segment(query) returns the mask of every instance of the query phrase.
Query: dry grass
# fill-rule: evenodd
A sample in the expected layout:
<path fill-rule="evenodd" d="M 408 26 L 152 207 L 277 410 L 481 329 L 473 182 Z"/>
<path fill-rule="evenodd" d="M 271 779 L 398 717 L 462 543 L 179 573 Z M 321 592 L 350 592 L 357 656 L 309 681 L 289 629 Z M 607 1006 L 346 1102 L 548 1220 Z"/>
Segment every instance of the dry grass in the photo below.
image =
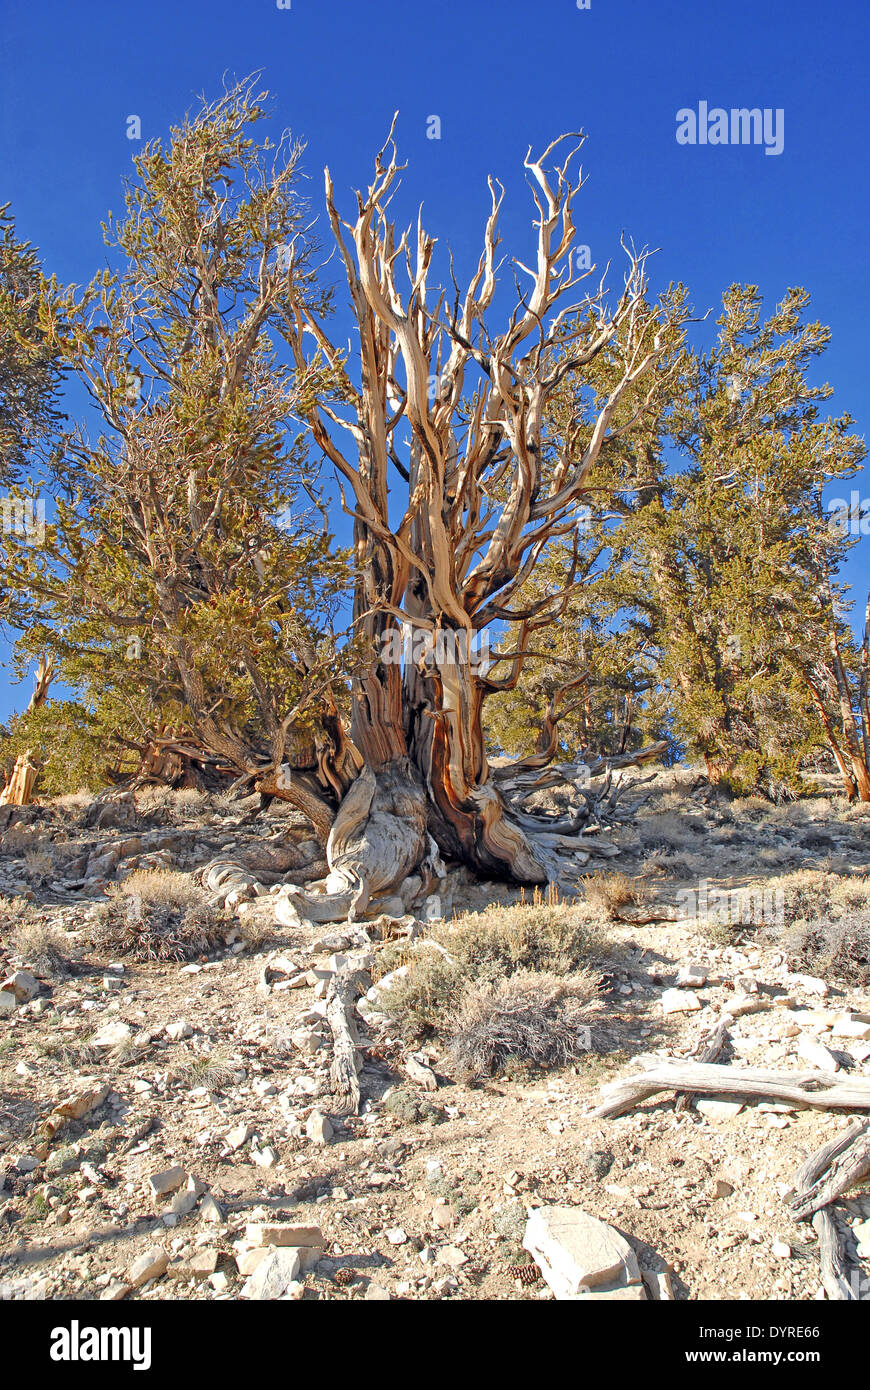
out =
<path fill-rule="evenodd" d="M 203 1087 L 211 1091 L 220 1091 L 236 1083 L 238 1070 L 238 1066 L 232 1067 L 224 1053 L 216 1053 L 198 1057 L 171 1072 L 170 1077 L 171 1082 L 187 1089 Z"/>
<path fill-rule="evenodd" d="M 623 872 L 608 872 L 583 879 L 586 901 L 593 910 L 602 914 L 612 920 L 617 919 L 620 908 L 641 906 L 648 901 L 649 893 L 647 884 L 637 879 L 631 879 Z"/>
<path fill-rule="evenodd" d="M 498 983 L 473 985 L 465 991 L 460 1010 L 450 1034 L 449 1051 L 460 1068 L 474 1078 L 490 1077 L 502 1071 L 509 1062 L 519 1062 L 540 1068 L 563 1066 L 591 1051 L 590 1025 L 600 1012 L 593 976 L 588 971 L 567 979 L 521 969 Z"/>
<path fill-rule="evenodd" d="M 40 886 L 51 880 L 56 875 L 56 856 L 51 842 L 47 841 L 42 844 L 25 851 L 24 857 L 25 863 L 25 871 L 28 881 L 35 886 Z"/>
<path fill-rule="evenodd" d="M 227 915 L 210 904 L 204 891 L 193 883 L 189 876 L 172 871 L 146 869 L 134 872 L 120 884 L 112 885 L 89 930 L 89 940 L 95 949 L 139 960 L 184 960 L 208 954 L 221 944 L 230 925 Z"/>
<path fill-rule="evenodd" d="M 12 937 L 13 948 L 24 964 L 38 975 L 61 979 L 75 971 L 67 954 L 68 942 L 66 935 L 60 928 L 48 922 L 37 919 L 23 921 L 13 928 Z"/>
<path fill-rule="evenodd" d="M 639 819 L 636 827 L 638 835 L 646 848 L 661 848 L 666 850 L 687 851 L 697 850 L 707 829 L 704 821 L 698 817 L 675 813 L 671 810 L 663 810 Z"/>
<path fill-rule="evenodd" d="M 150 904 L 157 904 L 181 910 L 196 906 L 203 901 L 204 894 L 189 875 L 176 871 L 145 868 L 135 870 L 118 884 L 111 884 L 107 891 L 109 896 L 140 897 Z"/>
<path fill-rule="evenodd" d="M 861 987 L 870 986 L 870 908 L 868 904 L 868 880 L 864 877 L 839 877 L 812 870 L 804 870 L 769 880 L 764 888 L 782 892 L 784 905 L 783 922 L 764 926 L 764 934 L 783 948 L 793 968 L 836 979 Z"/>
<path fill-rule="evenodd" d="M 606 956 L 606 940 L 584 905 L 556 906 L 518 904 L 510 907 L 492 906 L 482 912 L 465 915 L 448 924 L 438 924 L 428 936 L 410 946 L 403 944 L 380 954 L 383 971 L 403 965 L 406 969 L 382 992 L 381 1005 L 408 1038 L 430 1035 L 450 1036 L 456 1018 L 460 1015 L 468 990 L 496 986 L 519 973 L 559 978 L 566 982 Z"/>

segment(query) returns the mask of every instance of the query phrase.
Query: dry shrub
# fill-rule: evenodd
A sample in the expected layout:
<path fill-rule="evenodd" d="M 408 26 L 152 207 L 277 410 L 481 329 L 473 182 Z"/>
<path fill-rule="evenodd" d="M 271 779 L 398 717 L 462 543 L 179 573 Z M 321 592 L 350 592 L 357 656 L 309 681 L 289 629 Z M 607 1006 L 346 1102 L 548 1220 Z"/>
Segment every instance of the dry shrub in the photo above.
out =
<path fill-rule="evenodd" d="M 865 989 L 870 983 L 870 908 L 868 904 L 868 883 L 865 877 L 839 877 L 813 870 L 804 870 L 769 881 L 766 887 L 783 892 L 782 921 L 765 925 L 764 935 L 785 950 L 792 968 L 838 979 Z"/>
<path fill-rule="evenodd" d="M 25 964 L 38 975 L 53 978 L 62 978 L 74 972 L 74 968 L 66 953 L 68 942 L 66 935 L 61 929 L 51 923 L 38 919 L 23 921 L 13 929 L 12 942 L 15 951 Z"/>
<path fill-rule="evenodd" d="M 32 884 L 39 886 L 50 880 L 56 872 L 55 853 L 50 841 L 46 842 L 31 849 L 26 850 L 24 856 L 26 877 Z"/>
<path fill-rule="evenodd" d="M 97 949 L 139 960 L 185 960 L 211 952 L 223 939 L 230 925 L 229 917 L 210 903 L 204 891 L 196 886 L 187 875 L 171 871 L 138 870 L 118 885 L 112 885 L 105 902 L 99 905 L 88 934 L 91 944 Z"/>
<path fill-rule="evenodd" d="M 234 1084 L 238 1078 L 238 1066 L 233 1067 L 224 1053 L 214 1052 L 207 1055 L 201 1055 L 173 1070 L 170 1074 L 170 1081 L 186 1089 L 204 1087 L 211 1091 L 220 1091 Z"/>
<path fill-rule="evenodd" d="M 707 829 L 704 821 L 700 818 L 684 814 L 678 814 L 671 811 L 664 811 L 639 819 L 636 824 L 636 830 L 646 848 L 658 847 L 668 850 L 697 850 L 702 842 L 701 838 Z"/>
<path fill-rule="evenodd" d="M 111 896 L 140 897 L 150 904 L 160 904 L 180 910 L 199 905 L 204 899 L 204 893 L 187 874 L 177 871 L 145 868 L 135 870 L 117 885 L 110 885 L 108 891 Z"/>
<path fill-rule="evenodd" d="M 86 789 L 81 789 L 75 792 L 64 794 L 51 799 L 48 805 L 55 818 L 75 825 L 80 823 L 94 798 L 94 794 Z"/>
<path fill-rule="evenodd" d="M 521 969 L 500 982 L 470 986 L 465 992 L 459 1013 L 450 1034 L 449 1049 L 458 1066 L 475 1078 L 490 1077 L 503 1070 L 508 1061 L 517 1061 L 541 1068 L 562 1066 L 588 1053 L 592 1045 L 588 1029 L 600 1010 L 593 976 L 587 972 L 566 979 Z"/>
<path fill-rule="evenodd" d="M 274 944 L 284 936 L 287 930 L 275 922 L 273 900 L 269 899 L 269 916 L 252 913 L 244 913 L 236 919 L 235 925 L 239 938 L 250 952 L 256 952 Z"/>
<path fill-rule="evenodd" d="M 516 905 L 507 907 L 493 905 L 479 913 L 467 914 L 448 924 L 437 924 L 428 936 L 410 946 L 403 945 L 380 953 L 383 970 L 405 965 L 405 970 L 381 993 L 382 1007 L 407 1036 L 448 1035 L 469 989 L 499 984 L 519 973 L 553 977 L 566 981 L 605 957 L 606 943 L 600 928 L 591 920 L 583 906 Z"/>
<path fill-rule="evenodd" d="M 808 923 L 795 923 L 783 937 L 792 966 L 823 977 L 831 976 L 837 979 L 862 988 L 870 987 L 870 908 L 847 910 L 839 917 L 822 917 Z"/>
<path fill-rule="evenodd" d="M 590 907 L 614 920 L 622 908 L 640 906 L 648 901 L 648 886 L 639 880 L 634 880 L 620 872 L 610 872 L 588 877 L 584 881 L 586 900 Z"/>

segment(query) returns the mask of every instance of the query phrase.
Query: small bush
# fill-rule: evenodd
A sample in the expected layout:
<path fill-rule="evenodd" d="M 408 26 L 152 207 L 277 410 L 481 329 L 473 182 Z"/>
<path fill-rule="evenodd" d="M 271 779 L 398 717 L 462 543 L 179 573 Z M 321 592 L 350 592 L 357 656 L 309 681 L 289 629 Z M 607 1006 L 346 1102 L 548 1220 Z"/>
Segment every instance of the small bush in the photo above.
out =
<path fill-rule="evenodd" d="M 870 984 L 870 908 L 846 909 L 841 915 L 820 917 L 808 922 L 796 921 L 782 933 L 782 942 L 787 952 L 792 968 L 825 977 L 832 976 L 847 983 L 865 988 Z"/>
<path fill-rule="evenodd" d="M 584 906 L 517 905 L 509 907 L 494 906 L 435 927 L 431 934 L 409 947 L 405 944 L 379 954 L 384 970 L 405 966 L 381 994 L 381 1006 L 407 1036 L 448 1035 L 470 988 L 496 985 L 523 971 L 568 981 L 590 965 L 604 959 L 606 944 L 600 928 L 591 920 Z"/>
<path fill-rule="evenodd" d="M 203 900 L 203 893 L 189 875 L 177 871 L 144 868 L 135 870 L 120 883 L 109 887 L 109 896 L 141 897 L 145 902 L 182 910 L 199 905 Z"/>
<path fill-rule="evenodd" d="M 66 953 L 68 942 L 64 932 L 50 923 L 36 919 L 22 922 L 14 928 L 12 940 L 15 951 L 27 965 L 39 975 L 51 978 L 63 978 L 73 972 L 73 966 Z"/>
<path fill-rule="evenodd" d="M 211 1091 L 220 1091 L 236 1083 L 238 1068 L 233 1068 L 223 1054 L 212 1054 L 198 1057 L 173 1071 L 170 1076 L 171 1082 L 187 1089 L 203 1087 Z"/>
<path fill-rule="evenodd" d="M 142 870 L 133 873 L 119 885 L 113 886 L 104 903 L 100 904 L 88 934 L 90 942 L 96 949 L 138 960 L 184 960 L 208 953 L 221 943 L 230 924 L 228 916 L 210 904 L 205 893 L 183 874 L 170 871 Z"/>
<path fill-rule="evenodd" d="M 587 877 L 584 881 L 586 901 L 594 909 L 612 919 L 617 918 L 620 908 L 642 906 L 648 899 L 647 885 L 620 872 L 614 872 Z"/>
<path fill-rule="evenodd" d="M 594 979 L 589 973 L 567 979 L 521 970 L 498 983 L 471 986 L 465 993 L 460 1011 L 450 1035 L 449 1050 L 460 1067 L 474 1077 L 483 1078 L 501 1072 L 508 1061 L 517 1061 L 541 1068 L 561 1066 L 590 1052 L 587 1029 L 599 1011 Z"/>

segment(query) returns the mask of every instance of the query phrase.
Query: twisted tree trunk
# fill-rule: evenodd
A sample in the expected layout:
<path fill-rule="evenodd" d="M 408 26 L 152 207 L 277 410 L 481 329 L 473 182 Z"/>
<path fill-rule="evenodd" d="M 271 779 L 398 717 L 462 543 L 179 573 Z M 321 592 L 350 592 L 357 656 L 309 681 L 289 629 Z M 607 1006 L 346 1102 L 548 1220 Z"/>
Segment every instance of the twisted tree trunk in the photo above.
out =
<path fill-rule="evenodd" d="M 413 869 L 434 870 L 440 851 L 484 874 L 528 883 L 559 882 L 589 855 L 580 831 L 599 808 L 583 768 L 563 770 L 555 778 L 576 786 L 578 811 L 562 819 L 521 809 L 559 747 L 554 704 L 541 750 L 504 777 L 488 766 L 481 718 L 485 698 L 516 685 L 522 670 L 527 635 L 560 619 L 576 586 L 578 517 L 600 449 L 630 428 L 665 384 L 665 372 L 616 425 L 617 406 L 662 358 L 664 331 L 679 339 L 681 309 L 647 305 L 644 257 L 630 250 L 624 289 L 612 309 L 599 292 L 556 311 L 562 297 L 591 271 L 574 260 L 573 202 L 582 182 L 574 148 L 551 172 L 543 164 L 562 142 L 525 161 L 537 212 L 534 269 L 515 263 L 532 280 L 500 334 L 484 327 L 496 288 L 497 222 L 504 192 L 490 179 L 491 206 L 478 268 L 451 308 L 443 290 L 432 304 L 427 285 L 435 243 L 418 222 L 413 250 L 407 233 L 398 239 L 386 213 L 400 169 L 391 132 L 353 223 L 340 218 L 326 171 L 328 218 L 344 267 L 360 342 L 357 380 L 294 284 L 293 256 L 288 257 L 289 337 L 302 384 L 313 371 L 306 418 L 315 440 L 336 469 L 346 510 L 354 519 L 354 634 L 370 658 L 354 680 L 350 743 L 362 767 L 349 790 L 336 789 L 340 802 L 326 845 L 330 873 L 322 893 L 300 895 L 299 906 L 311 916 L 360 914 L 380 891 L 396 888 Z M 616 368 L 609 394 L 569 428 L 561 452 L 551 450 L 545 425 L 548 404 L 568 373 L 582 372 L 605 348 Z M 524 602 L 524 586 L 550 541 L 575 536 L 575 561 L 563 590 Z M 474 639 L 497 622 L 521 634 L 517 649 L 495 656 L 509 673 L 501 680 L 474 658 Z M 320 387 L 325 364 L 335 376 L 336 392 L 326 401 Z M 400 293 L 397 272 L 406 265 L 409 285 Z M 601 795 L 616 795 L 606 774 Z"/>

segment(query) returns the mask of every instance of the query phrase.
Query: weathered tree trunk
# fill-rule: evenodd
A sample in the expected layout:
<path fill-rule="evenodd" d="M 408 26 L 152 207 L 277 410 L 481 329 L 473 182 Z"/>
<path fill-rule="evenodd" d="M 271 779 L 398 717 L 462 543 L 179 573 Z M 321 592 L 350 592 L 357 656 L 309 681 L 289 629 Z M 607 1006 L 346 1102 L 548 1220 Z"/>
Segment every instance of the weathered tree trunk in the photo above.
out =
<path fill-rule="evenodd" d="M 526 634 L 560 619 L 576 586 L 576 566 L 563 590 L 525 604 L 524 586 L 549 542 L 575 533 L 593 467 L 605 443 L 630 427 L 616 424 L 616 409 L 664 354 L 663 335 L 684 313 L 647 305 L 644 257 L 630 251 L 625 286 L 612 310 L 599 290 L 580 304 L 560 307 L 560 300 L 589 273 L 574 258 L 573 202 L 582 184 L 574 147 L 551 172 L 543 162 L 564 146 L 556 140 L 540 159 L 525 159 L 536 208 L 536 256 L 520 270 L 532 279 L 500 333 L 484 327 L 495 293 L 501 187 L 490 179 L 491 207 L 478 266 L 465 290 L 433 302 L 427 283 L 435 242 L 418 222 L 414 248 L 407 233 L 398 240 L 386 212 L 400 171 L 391 132 L 353 222 L 341 219 L 326 171 L 326 209 L 345 272 L 359 335 L 360 360 L 351 369 L 289 277 L 295 361 L 302 378 L 310 369 L 310 344 L 342 385 L 331 402 L 315 387 L 306 415 L 313 437 L 336 468 L 347 510 L 354 520 L 354 636 L 369 646 L 369 660 L 354 681 L 351 740 L 364 766 L 340 804 L 327 844 L 326 899 L 308 893 L 299 907 L 312 915 L 346 906 L 351 915 L 361 912 L 374 893 L 397 886 L 411 870 L 435 863 L 439 849 L 484 874 L 534 883 L 559 882 L 567 858 L 586 853 L 577 832 L 593 810 L 581 791 L 578 816 L 560 820 L 522 811 L 513 798 L 532 789 L 495 777 L 486 760 L 481 710 L 487 696 L 517 684 L 522 667 Z M 552 458 L 546 436 L 547 406 L 569 372 L 580 372 L 606 349 L 620 366 L 606 400 L 572 426 L 560 455 Z M 498 622 L 523 631 L 518 650 L 502 657 L 511 670 L 505 681 L 494 680 L 472 659 L 472 638 Z M 531 776 L 545 768 L 559 746 L 553 718 L 544 750 L 524 765 Z M 398 284 L 403 267 L 408 271 L 407 291 Z"/>
<path fill-rule="evenodd" d="M 39 767 L 32 759 L 31 749 L 19 756 L 9 780 L 0 794 L 0 806 L 13 805 L 21 806 L 30 804 L 33 798 L 33 791 Z"/>

